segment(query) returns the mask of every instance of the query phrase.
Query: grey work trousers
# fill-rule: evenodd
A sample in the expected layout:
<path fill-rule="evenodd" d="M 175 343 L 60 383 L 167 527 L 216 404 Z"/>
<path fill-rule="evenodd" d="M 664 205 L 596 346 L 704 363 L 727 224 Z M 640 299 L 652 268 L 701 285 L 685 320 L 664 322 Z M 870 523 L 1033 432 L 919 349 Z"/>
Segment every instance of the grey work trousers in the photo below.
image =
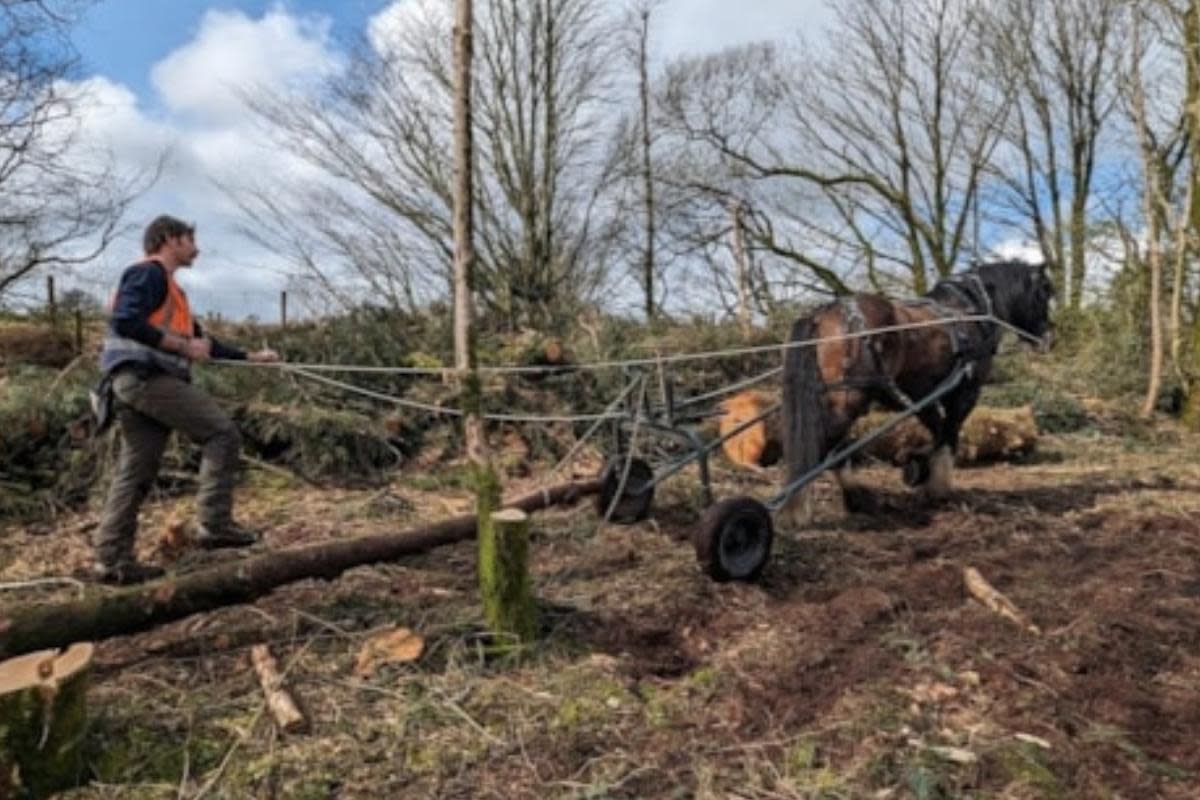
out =
<path fill-rule="evenodd" d="M 241 442 L 237 427 L 209 395 L 187 381 L 165 374 L 144 377 L 126 368 L 115 375 L 113 383 L 121 442 L 117 470 L 109 490 L 102 520 L 93 537 L 97 561 L 109 566 L 133 559 L 139 507 L 154 483 L 169 433 L 178 430 L 202 448 L 197 511 L 200 522 L 211 531 L 219 531 L 231 524 L 232 496 Z"/>

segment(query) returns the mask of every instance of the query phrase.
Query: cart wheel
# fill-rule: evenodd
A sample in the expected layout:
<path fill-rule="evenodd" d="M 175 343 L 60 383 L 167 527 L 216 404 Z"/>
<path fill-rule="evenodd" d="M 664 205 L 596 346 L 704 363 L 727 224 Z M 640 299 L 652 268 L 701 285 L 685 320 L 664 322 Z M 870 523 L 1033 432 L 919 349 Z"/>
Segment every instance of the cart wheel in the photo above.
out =
<path fill-rule="evenodd" d="M 654 496 L 653 471 L 643 459 L 634 458 L 629 461 L 629 470 L 624 482 L 623 490 L 608 519 L 616 524 L 632 524 L 643 520 L 648 516 Z M 602 519 L 606 516 L 621 485 L 626 466 L 626 458 L 617 457 L 610 460 L 602 473 L 603 487 L 596 500 L 596 512 Z"/>
<path fill-rule="evenodd" d="M 722 501 L 709 509 L 693 534 L 693 541 L 700 564 L 710 577 L 717 581 L 737 580 L 750 581 L 758 577 L 769 558 L 773 535 L 773 524 L 769 510 L 759 501 L 746 497 L 736 497 Z"/>
<path fill-rule="evenodd" d="M 930 460 L 928 454 L 920 453 L 912 455 L 904 465 L 902 471 L 903 482 L 909 487 L 916 487 L 925 483 L 929 480 L 931 473 Z"/>

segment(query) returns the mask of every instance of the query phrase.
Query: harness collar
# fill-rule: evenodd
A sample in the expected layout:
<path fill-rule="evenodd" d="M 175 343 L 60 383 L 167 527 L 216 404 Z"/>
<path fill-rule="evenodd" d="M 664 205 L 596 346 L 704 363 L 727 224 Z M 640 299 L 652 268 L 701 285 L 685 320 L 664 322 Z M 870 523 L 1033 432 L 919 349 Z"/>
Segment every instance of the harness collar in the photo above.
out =
<path fill-rule="evenodd" d="M 993 303 L 992 299 L 979 275 L 974 272 L 966 272 L 958 275 L 945 278 L 938 284 L 945 287 L 965 301 L 970 311 L 991 317 L 995 316 Z"/>

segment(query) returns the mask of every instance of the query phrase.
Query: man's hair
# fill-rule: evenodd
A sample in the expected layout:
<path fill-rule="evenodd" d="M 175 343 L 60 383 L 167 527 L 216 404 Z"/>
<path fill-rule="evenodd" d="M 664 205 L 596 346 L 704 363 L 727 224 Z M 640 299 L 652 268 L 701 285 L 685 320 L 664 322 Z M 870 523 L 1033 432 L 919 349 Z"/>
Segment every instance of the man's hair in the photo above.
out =
<path fill-rule="evenodd" d="M 169 215 L 160 215 L 149 224 L 144 232 L 143 241 L 144 253 L 149 254 L 155 253 L 171 239 L 182 236 L 194 236 L 195 227 Z"/>

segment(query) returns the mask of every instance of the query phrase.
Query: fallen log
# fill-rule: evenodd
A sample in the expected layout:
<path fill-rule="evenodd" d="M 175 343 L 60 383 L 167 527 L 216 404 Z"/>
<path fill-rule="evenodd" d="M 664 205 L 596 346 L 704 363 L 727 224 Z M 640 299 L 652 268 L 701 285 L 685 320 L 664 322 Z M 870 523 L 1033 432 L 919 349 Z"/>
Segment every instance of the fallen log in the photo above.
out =
<path fill-rule="evenodd" d="M 0 616 L 0 659 L 81 641 L 93 641 L 140 632 L 197 613 L 254 600 L 287 583 L 310 578 L 330 579 L 355 566 L 390 561 L 475 537 L 478 524 L 475 515 L 464 515 L 395 534 L 382 534 L 281 550 L 176 576 L 109 594 L 13 611 Z M 582 497 L 599 493 L 603 481 L 591 480 L 557 485 L 525 496 L 503 505 L 529 513 L 558 505 L 570 505 Z"/>

